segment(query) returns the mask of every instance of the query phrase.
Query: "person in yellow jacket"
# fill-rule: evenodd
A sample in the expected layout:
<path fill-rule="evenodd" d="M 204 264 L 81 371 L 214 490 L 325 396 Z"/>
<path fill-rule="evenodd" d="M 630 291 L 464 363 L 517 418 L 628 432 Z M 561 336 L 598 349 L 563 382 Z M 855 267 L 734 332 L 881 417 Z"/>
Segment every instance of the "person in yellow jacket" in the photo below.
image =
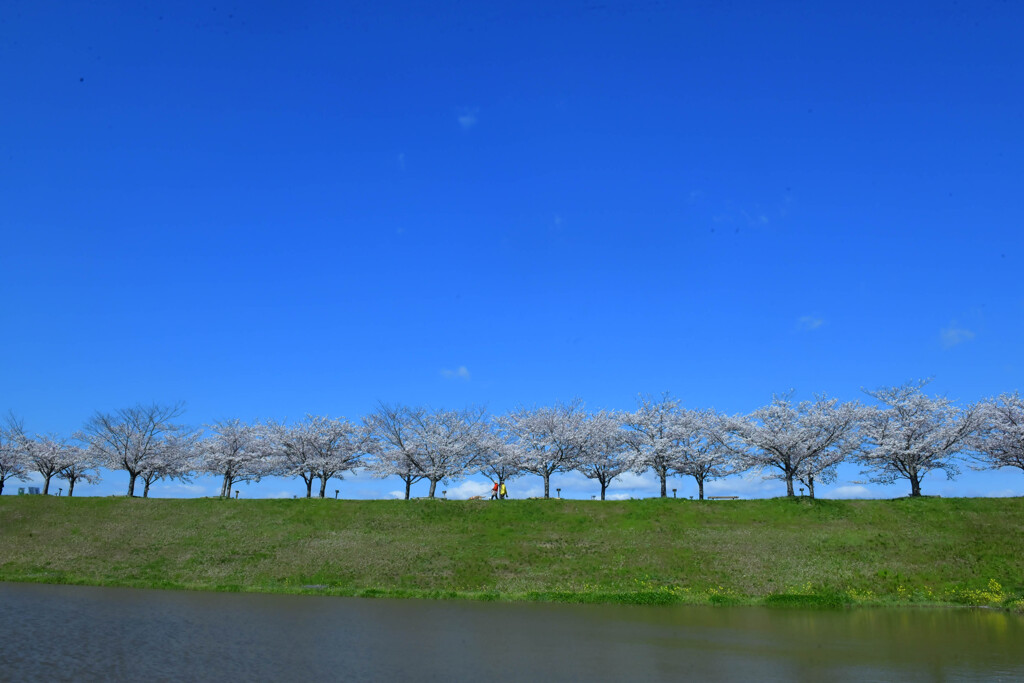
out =
<path fill-rule="evenodd" d="M 500 490 L 500 499 L 504 499 L 508 496 L 506 487 L 504 483 L 501 483 Z"/>

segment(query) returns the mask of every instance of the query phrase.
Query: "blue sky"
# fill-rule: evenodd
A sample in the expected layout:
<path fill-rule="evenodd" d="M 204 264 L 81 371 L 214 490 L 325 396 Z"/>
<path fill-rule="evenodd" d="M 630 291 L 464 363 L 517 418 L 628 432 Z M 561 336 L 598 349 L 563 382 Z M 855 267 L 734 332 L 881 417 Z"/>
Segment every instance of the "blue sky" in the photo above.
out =
<path fill-rule="evenodd" d="M 631 408 L 638 393 L 672 392 L 690 406 L 746 413 L 789 389 L 859 400 L 866 389 L 932 376 L 931 390 L 966 402 L 1024 387 L 1024 239 L 1020 230 L 1024 177 L 1023 4 L 1012 2 L 797 3 L 521 2 L 476 7 L 469 3 L 87 3 L 8 0 L 0 8 L 0 295 L 5 303 L 0 344 L 0 408 L 14 410 L 32 431 L 71 433 L 93 413 L 143 402 L 185 400 L 193 425 L 227 417 L 293 419 L 310 412 L 359 418 L 380 400 L 450 407 L 484 403 L 493 411 L 580 397 L 592 408 Z M 1024 474 L 1006 471 L 925 480 L 925 493 L 1023 495 Z M 905 487 L 859 486 L 852 467 L 823 495 L 903 495 Z M 349 497 L 385 496 L 398 485 L 360 477 L 334 487 Z M 720 492 L 779 496 L 782 483 L 728 480 Z M 303 490 L 297 479 L 243 488 L 243 495 L 286 495 Z M 194 488 L 160 483 L 153 495 L 212 495 L 217 485 L 198 479 Z M 122 493 L 128 475 L 112 473 L 82 494 Z M 653 480 L 629 480 L 610 493 L 651 495 Z M 589 496 L 595 485 L 566 476 L 564 495 Z M 541 481 L 530 476 L 515 485 L 524 496 Z"/>

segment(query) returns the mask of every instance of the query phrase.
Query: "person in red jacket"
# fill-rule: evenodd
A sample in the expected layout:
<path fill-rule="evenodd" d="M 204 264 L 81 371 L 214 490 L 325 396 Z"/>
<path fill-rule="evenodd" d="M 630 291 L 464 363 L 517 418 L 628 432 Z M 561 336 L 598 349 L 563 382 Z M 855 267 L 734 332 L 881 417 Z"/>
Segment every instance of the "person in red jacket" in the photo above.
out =
<path fill-rule="evenodd" d="M 498 482 L 494 482 L 490 499 L 494 500 L 499 498 L 499 486 Z"/>

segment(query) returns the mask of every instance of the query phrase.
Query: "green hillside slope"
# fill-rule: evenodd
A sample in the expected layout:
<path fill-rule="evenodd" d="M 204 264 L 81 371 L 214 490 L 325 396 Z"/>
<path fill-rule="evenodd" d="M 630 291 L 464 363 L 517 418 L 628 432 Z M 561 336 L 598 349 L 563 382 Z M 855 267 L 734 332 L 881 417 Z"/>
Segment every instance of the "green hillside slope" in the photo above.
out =
<path fill-rule="evenodd" d="M 341 595 L 479 598 L 604 602 L 820 605 L 916 603 L 988 605 L 1020 610 L 1024 603 L 1024 499 L 918 499 L 844 501 L 795 499 L 702 502 L 670 499 L 611 502 L 567 500 L 453 501 L 379 501 L 74 498 L 6 496 L 0 498 L 0 580 L 239 591 L 310 592 Z"/>

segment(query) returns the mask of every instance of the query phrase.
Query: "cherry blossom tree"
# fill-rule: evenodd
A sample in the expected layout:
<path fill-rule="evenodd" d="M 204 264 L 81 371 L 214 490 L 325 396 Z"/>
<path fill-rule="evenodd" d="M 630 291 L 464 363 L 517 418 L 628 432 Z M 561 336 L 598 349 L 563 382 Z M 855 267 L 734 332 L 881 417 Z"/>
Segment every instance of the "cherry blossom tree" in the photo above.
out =
<path fill-rule="evenodd" d="M 982 411 L 977 404 L 960 409 L 948 398 L 926 396 L 922 390 L 929 380 L 865 392 L 880 404 L 866 412 L 862 427 L 867 447 L 859 458 L 874 482 L 889 484 L 899 479 L 909 479 L 912 497 L 921 496 L 921 480 L 929 471 L 942 470 L 950 480 L 960 471 L 953 460 L 961 450 L 969 446 L 982 424 Z"/>
<path fill-rule="evenodd" d="M 80 481 L 84 481 L 89 484 L 95 484 L 100 482 L 99 466 L 89 449 L 71 443 L 67 450 L 65 463 L 57 476 L 68 482 L 68 497 L 72 496 L 76 483 Z"/>
<path fill-rule="evenodd" d="M 631 443 L 631 435 L 623 427 L 624 415 L 601 411 L 588 417 L 584 422 L 581 430 L 580 449 L 577 468 L 588 478 L 597 480 L 600 486 L 600 497 L 602 501 L 606 499 L 606 490 L 613 481 L 622 474 L 630 470 L 633 464 L 633 447 Z"/>
<path fill-rule="evenodd" d="M 673 431 L 678 448 L 677 455 L 672 467 L 673 471 L 680 475 L 693 477 L 698 485 L 699 500 L 704 500 L 704 486 L 706 482 L 725 477 L 736 473 L 742 469 L 735 459 L 735 449 L 728 446 L 728 438 L 724 426 L 724 417 L 712 410 L 684 410 L 680 412 Z"/>
<path fill-rule="evenodd" d="M 275 458 L 275 447 L 271 432 L 267 425 L 260 422 L 246 423 L 238 419 L 216 421 L 206 426 L 208 434 L 196 443 L 197 471 L 220 477 L 222 482 L 219 496 L 223 498 L 230 498 L 232 488 L 238 483 L 254 481 L 259 482 L 262 477 L 273 474 L 277 465 Z"/>
<path fill-rule="evenodd" d="M 412 451 L 410 457 L 415 467 L 430 483 L 428 498 L 434 498 L 437 483 L 463 477 L 480 465 L 486 431 L 486 425 L 483 409 L 473 408 L 462 410 L 438 410 L 418 408 L 409 411 L 414 440 L 417 445 Z"/>
<path fill-rule="evenodd" d="M 153 477 L 160 469 L 160 460 L 167 452 L 166 441 L 186 429 L 173 421 L 184 413 L 184 404 L 180 402 L 171 405 L 156 404 L 146 405 L 140 404 L 110 413 L 96 412 L 84 426 L 84 433 L 94 456 L 110 469 L 127 471 L 129 475 L 128 496 L 134 496 L 136 479 L 144 472 L 150 472 Z"/>
<path fill-rule="evenodd" d="M 11 412 L 0 425 L 0 494 L 2 494 L 5 482 L 9 479 L 25 480 L 27 475 L 27 468 L 23 444 L 25 436 L 22 422 Z"/>
<path fill-rule="evenodd" d="M 324 499 L 328 480 L 332 478 L 343 479 L 343 474 L 360 466 L 367 447 L 365 432 L 345 418 L 333 418 L 314 416 L 307 416 L 306 421 L 301 425 L 311 470 L 320 481 L 319 498 Z"/>
<path fill-rule="evenodd" d="M 26 460 L 31 468 L 40 474 L 44 481 L 43 494 L 47 496 L 51 480 L 67 465 L 70 454 L 69 445 L 66 439 L 51 434 L 49 435 L 38 435 L 34 438 L 22 438 L 22 446 Z"/>
<path fill-rule="evenodd" d="M 982 464 L 981 469 L 996 469 L 1004 467 L 1016 467 L 1024 471 L 1024 398 L 1018 392 L 1004 394 L 979 404 L 981 429 L 972 441 L 973 449 L 976 453 L 976 460 Z"/>
<path fill-rule="evenodd" d="M 495 421 L 501 431 L 508 436 L 510 445 L 517 449 L 524 471 L 543 477 L 544 497 L 549 498 L 550 478 L 554 473 L 574 470 L 583 444 L 583 428 L 586 415 L 581 401 L 577 399 L 567 403 L 559 403 L 553 406 L 528 409 L 521 408 L 499 417 Z"/>
<path fill-rule="evenodd" d="M 813 482 L 859 449 L 861 441 L 856 430 L 863 412 L 857 403 L 840 403 L 823 395 L 816 396 L 814 401 L 793 402 L 789 395 L 775 395 L 769 405 L 758 409 L 746 417 L 730 417 L 723 420 L 723 429 L 739 438 L 747 447 L 736 454 L 738 462 L 742 467 L 765 471 L 778 470 L 773 476 L 786 482 L 787 496 L 794 496 L 794 480 L 806 478 L 811 497 L 814 497 Z"/>
<path fill-rule="evenodd" d="M 660 497 L 667 498 L 667 479 L 678 460 L 680 453 L 676 430 L 679 425 L 679 401 L 666 392 L 659 401 L 648 395 L 640 398 L 637 410 L 625 416 L 625 424 L 634 434 L 633 444 L 635 453 L 633 468 L 639 474 L 651 468 L 660 481 Z"/>
<path fill-rule="evenodd" d="M 308 414 L 305 420 L 291 425 L 278 424 L 275 428 L 280 466 L 278 472 L 281 476 L 300 477 L 306 486 L 306 498 L 312 498 L 312 485 L 318 475 L 318 459 L 311 437 L 313 416 Z"/>
<path fill-rule="evenodd" d="M 523 467 L 518 449 L 503 437 L 493 422 L 481 440 L 481 454 L 478 469 L 480 473 L 499 486 L 523 474 Z"/>
<path fill-rule="evenodd" d="M 198 433 L 181 428 L 173 432 L 165 434 L 157 443 L 155 453 L 145 463 L 139 473 L 139 477 L 144 483 L 143 497 L 147 499 L 152 484 L 161 480 L 178 480 L 188 483 L 196 469 L 196 458 L 195 445 L 198 439 Z"/>
<path fill-rule="evenodd" d="M 410 500 L 411 486 L 426 477 L 415 462 L 419 446 L 409 408 L 400 405 L 391 406 L 382 402 L 373 413 L 363 418 L 367 441 L 366 448 L 372 457 L 367 467 L 378 477 L 397 476 L 405 483 L 405 499 Z"/>

